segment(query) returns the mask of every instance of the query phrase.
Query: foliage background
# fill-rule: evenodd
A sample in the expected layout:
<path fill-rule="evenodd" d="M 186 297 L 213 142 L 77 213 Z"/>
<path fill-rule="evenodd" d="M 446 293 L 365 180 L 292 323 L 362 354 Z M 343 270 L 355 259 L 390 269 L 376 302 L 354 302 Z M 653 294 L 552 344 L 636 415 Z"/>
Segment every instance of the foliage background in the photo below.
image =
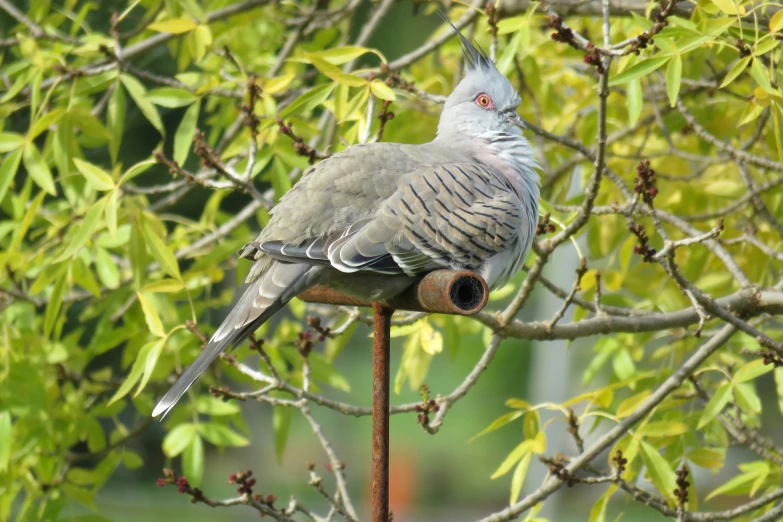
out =
<path fill-rule="evenodd" d="M 292 407 L 215 399 L 206 385 L 229 386 L 237 392 L 260 389 L 242 368 L 271 369 L 245 346 L 234 353 L 242 365 L 219 364 L 161 425 L 148 416 L 173 374 L 196 356 L 201 341 L 220 321 L 248 267 L 233 254 L 266 223 L 268 209 L 315 159 L 359 141 L 380 139 L 380 114 L 395 113 L 383 126 L 382 140 L 418 143 L 432 139 L 442 99 L 459 78 L 460 53 L 448 34 L 429 6 L 404 2 L 307 2 L 144 0 L 130 3 L 69 1 L 0 2 L 0 115 L 0 213 L 2 327 L 0 349 L 0 520 L 133 520 L 149 517 L 226 517 L 154 484 L 162 466 L 174 467 L 211 498 L 228 498 L 227 475 L 251 466 L 258 481 L 254 491 L 277 495 L 280 510 L 290 495 L 322 512 L 330 507 L 311 485 L 305 462 L 313 461 L 331 493 L 335 479 L 309 421 Z M 676 519 L 675 470 L 685 464 L 691 472 L 688 512 L 727 510 L 767 494 L 768 502 L 730 518 L 759 521 L 781 496 L 783 376 L 780 341 L 783 194 L 779 32 L 783 24 L 775 4 L 741 5 L 728 0 L 652 4 L 555 2 L 548 6 L 510 0 L 477 14 L 458 4 L 449 12 L 492 53 L 524 97 L 520 110 L 542 159 L 544 207 L 565 229 L 543 236 L 524 271 L 494 297 L 487 312 L 474 319 L 404 316 L 395 331 L 395 403 L 413 406 L 425 381 L 435 396 L 446 396 L 462 382 L 476 385 L 431 416 L 430 437 L 411 414 L 392 417 L 392 506 L 396 520 L 474 519 L 499 511 L 496 520 L 516 520 L 548 472 L 537 456 L 575 455 L 581 438 L 589 446 L 637 409 L 704 345 L 722 337 L 727 320 L 740 330 L 693 371 L 615 440 L 630 462 L 620 482 L 606 452 L 592 462 L 601 484 L 566 487 L 530 515 L 556 520 Z M 281 379 L 298 388 L 311 368 L 313 392 L 352 405 L 368 405 L 370 364 L 365 316 L 297 303 L 257 334 Z M 347 490 L 362 516 L 368 492 L 369 421 L 312 405 L 313 415 L 346 465 Z M 310 314 L 343 333 L 316 345 L 306 365 L 297 352 Z M 641 201 L 649 186 L 636 193 L 637 164 L 648 158 L 656 171 L 654 205 Z M 627 229 L 638 222 L 659 252 L 666 238 L 679 241 L 676 259 L 645 251 L 647 241 Z M 589 269 L 567 299 L 582 254 Z M 579 439 L 568 434 L 568 406 L 576 411 Z M 484 356 L 492 362 L 480 379 L 467 377 Z M 291 395 L 274 391 L 261 400 L 278 405 Z M 603 10 L 610 14 L 609 44 L 602 39 Z M 710 312 L 700 338 L 693 335 L 701 316 Z M 199 153 L 193 149 L 196 128 L 204 131 Z M 258 516 L 240 505 L 229 516 Z M 485 427 L 502 428 L 467 442 Z M 294 132 L 280 132 L 279 115 Z M 566 27 L 550 17 L 565 15 Z"/>

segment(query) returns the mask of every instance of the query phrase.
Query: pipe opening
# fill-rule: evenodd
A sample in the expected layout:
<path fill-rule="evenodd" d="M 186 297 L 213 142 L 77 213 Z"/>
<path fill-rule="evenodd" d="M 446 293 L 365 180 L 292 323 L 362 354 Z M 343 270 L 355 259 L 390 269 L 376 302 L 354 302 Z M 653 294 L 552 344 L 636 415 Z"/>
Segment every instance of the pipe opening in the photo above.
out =
<path fill-rule="evenodd" d="M 484 292 L 483 287 L 480 282 L 476 278 L 468 276 L 461 276 L 452 285 L 450 289 L 450 300 L 460 309 L 466 311 L 470 311 L 481 305 L 484 297 Z"/>

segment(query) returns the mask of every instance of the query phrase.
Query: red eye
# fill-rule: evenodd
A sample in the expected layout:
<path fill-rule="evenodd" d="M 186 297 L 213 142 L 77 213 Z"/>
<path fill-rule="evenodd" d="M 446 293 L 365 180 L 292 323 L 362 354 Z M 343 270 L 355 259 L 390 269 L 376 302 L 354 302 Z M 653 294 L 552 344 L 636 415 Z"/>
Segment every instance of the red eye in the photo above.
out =
<path fill-rule="evenodd" d="M 481 107 L 487 109 L 489 109 L 493 107 L 492 101 L 488 95 L 484 94 L 480 94 L 475 100 L 476 103 Z"/>

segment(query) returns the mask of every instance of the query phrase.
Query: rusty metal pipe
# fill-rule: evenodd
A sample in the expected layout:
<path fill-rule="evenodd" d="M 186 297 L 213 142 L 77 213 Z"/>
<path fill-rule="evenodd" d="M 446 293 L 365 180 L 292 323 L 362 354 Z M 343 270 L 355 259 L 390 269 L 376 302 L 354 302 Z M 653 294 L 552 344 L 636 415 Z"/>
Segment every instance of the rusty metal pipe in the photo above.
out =
<path fill-rule="evenodd" d="M 385 307 L 396 310 L 419 311 L 457 315 L 472 315 L 480 311 L 486 304 L 489 293 L 488 287 L 482 276 L 469 271 L 437 270 L 417 279 L 408 289 L 393 298 L 377 302 Z M 344 294 L 332 288 L 317 285 L 297 296 L 305 302 L 355 306 L 373 306 L 374 303 Z M 357 274 L 357 284 L 361 284 L 362 275 Z"/>
<path fill-rule="evenodd" d="M 390 334 L 391 318 L 394 310 L 377 303 L 373 305 L 374 311 L 373 373 L 372 434 L 371 511 L 371 522 L 388 522 L 389 518 L 389 415 L 390 371 Z"/>

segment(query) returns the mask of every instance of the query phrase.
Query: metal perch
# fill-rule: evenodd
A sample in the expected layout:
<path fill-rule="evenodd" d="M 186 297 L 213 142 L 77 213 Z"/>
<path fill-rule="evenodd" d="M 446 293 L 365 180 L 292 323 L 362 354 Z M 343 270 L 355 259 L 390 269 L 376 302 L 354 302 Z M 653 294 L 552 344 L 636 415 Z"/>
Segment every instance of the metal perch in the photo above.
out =
<path fill-rule="evenodd" d="M 471 315 L 479 312 L 486 304 L 489 292 L 487 285 L 482 277 L 469 271 L 438 270 L 421 277 L 403 293 L 391 299 L 378 302 L 368 302 L 341 293 L 328 287 L 316 286 L 300 294 L 299 298 L 305 302 L 357 306 L 372 306 L 374 313 L 372 437 L 372 457 L 371 522 L 389 522 L 389 401 L 390 379 L 390 330 L 392 313 L 396 310 L 419 311 L 456 315 Z"/>

